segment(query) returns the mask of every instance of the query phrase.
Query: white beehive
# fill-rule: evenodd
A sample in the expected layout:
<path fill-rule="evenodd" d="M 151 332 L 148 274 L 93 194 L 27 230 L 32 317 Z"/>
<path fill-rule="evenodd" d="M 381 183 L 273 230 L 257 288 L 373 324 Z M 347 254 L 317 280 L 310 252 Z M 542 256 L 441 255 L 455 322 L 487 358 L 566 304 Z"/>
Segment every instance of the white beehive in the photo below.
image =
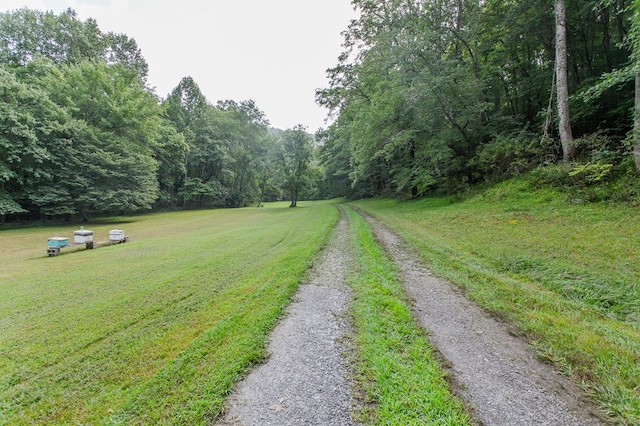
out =
<path fill-rule="evenodd" d="M 78 230 L 74 231 L 74 242 L 77 244 L 81 244 L 93 242 L 93 231 L 87 230 L 85 230 L 83 226 L 82 226 L 80 230 Z"/>
<path fill-rule="evenodd" d="M 112 241 L 124 241 L 125 239 L 124 230 L 113 229 L 115 230 L 109 230 L 109 240 Z"/>

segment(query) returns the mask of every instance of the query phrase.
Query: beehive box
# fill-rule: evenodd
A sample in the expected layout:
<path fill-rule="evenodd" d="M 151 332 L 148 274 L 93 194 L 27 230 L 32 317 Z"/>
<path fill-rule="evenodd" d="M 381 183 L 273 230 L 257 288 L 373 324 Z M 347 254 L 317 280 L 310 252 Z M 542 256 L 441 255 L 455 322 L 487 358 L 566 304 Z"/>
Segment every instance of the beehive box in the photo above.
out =
<path fill-rule="evenodd" d="M 82 244 L 86 243 L 93 242 L 93 231 L 83 229 L 85 228 L 83 227 L 80 228 L 82 229 L 74 231 L 74 242 L 77 244 Z"/>
<path fill-rule="evenodd" d="M 53 237 L 48 239 L 48 247 L 57 248 L 65 247 L 69 245 L 69 240 L 68 238 L 58 237 Z"/>
<path fill-rule="evenodd" d="M 124 241 L 125 239 L 124 230 L 113 229 L 115 230 L 109 230 L 109 240 L 112 241 Z"/>

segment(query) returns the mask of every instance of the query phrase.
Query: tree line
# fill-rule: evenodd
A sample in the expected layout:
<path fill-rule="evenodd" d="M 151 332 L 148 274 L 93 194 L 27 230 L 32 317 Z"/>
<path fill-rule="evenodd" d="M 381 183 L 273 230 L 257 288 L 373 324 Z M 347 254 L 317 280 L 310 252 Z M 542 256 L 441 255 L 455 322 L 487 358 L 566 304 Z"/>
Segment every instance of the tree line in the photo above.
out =
<path fill-rule="evenodd" d="M 321 158 L 329 180 L 355 198 L 383 194 L 414 198 L 434 191 L 457 192 L 482 182 L 490 182 L 548 165 L 562 164 L 556 168 L 566 182 L 578 180 L 583 184 L 626 176 L 632 180 L 640 168 L 639 117 L 633 96 L 640 94 L 638 74 L 639 0 L 351 0 L 359 15 L 344 33 L 344 51 L 335 67 L 329 69 L 329 87 L 317 91 L 317 101 L 331 110 L 336 121 L 318 135 L 323 143 Z"/>
<path fill-rule="evenodd" d="M 454 193 L 485 182 L 492 182 L 532 170 L 545 170 L 540 179 L 563 185 L 582 185 L 623 179 L 630 197 L 637 193 L 640 164 L 640 0 L 351 0 L 358 15 L 344 32 L 344 50 L 335 66 L 328 70 L 329 84 L 316 92 L 317 103 L 330 109 L 334 122 L 311 137 L 301 125 L 282 131 L 270 128 L 268 119 L 253 101 L 208 101 L 192 78 L 186 77 L 163 99 L 147 83 L 148 66 L 135 41 L 124 34 L 103 33 L 94 20 L 80 21 L 71 8 L 59 14 L 26 9 L 0 14 L 0 220 L 81 215 L 123 213 L 150 209 L 235 207 L 288 198 L 295 207 L 298 198 L 393 196 L 418 197 L 434 192 Z"/>
<path fill-rule="evenodd" d="M 186 77 L 162 100 L 147 83 L 148 65 L 134 40 L 123 34 L 103 33 L 93 18 L 82 22 L 71 8 L 59 14 L 24 8 L 0 14 L 0 219 L 7 220 L 81 216 L 86 220 L 92 214 L 125 213 L 151 209 L 223 207 L 237 207 L 269 200 L 289 199 L 294 207 L 299 197 L 317 197 L 318 190 L 310 178 L 317 170 L 313 137 L 300 125 L 282 132 L 271 129 L 265 115 L 251 100 L 239 102 L 228 100 L 213 104 L 204 97 L 193 78 Z"/>

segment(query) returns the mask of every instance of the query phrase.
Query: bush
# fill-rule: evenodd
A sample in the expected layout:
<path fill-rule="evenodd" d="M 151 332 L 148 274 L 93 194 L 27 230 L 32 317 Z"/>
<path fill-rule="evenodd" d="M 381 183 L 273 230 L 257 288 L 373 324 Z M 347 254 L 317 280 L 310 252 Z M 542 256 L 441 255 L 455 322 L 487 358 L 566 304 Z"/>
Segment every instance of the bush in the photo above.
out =
<path fill-rule="evenodd" d="M 521 174 L 530 170 L 541 164 L 551 151 L 550 146 L 540 140 L 540 136 L 525 130 L 515 133 L 499 134 L 490 142 L 481 147 L 478 152 L 477 157 L 478 166 L 483 175 L 489 176 L 494 179 L 497 178 L 509 177 Z"/>
<path fill-rule="evenodd" d="M 576 152 L 576 160 L 582 162 L 588 162 L 606 164 L 621 164 L 629 155 L 631 151 L 630 140 L 621 140 L 599 133 L 588 134 L 574 140 L 574 145 Z"/>
<path fill-rule="evenodd" d="M 589 186 L 607 180 L 611 175 L 613 164 L 589 163 L 583 164 L 574 164 L 567 173 L 574 186 Z"/>
<path fill-rule="evenodd" d="M 640 175 L 636 172 L 632 158 L 629 157 L 618 166 L 605 163 L 578 163 L 568 166 L 556 164 L 537 168 L 531 172 L 528 180 L 533 189 L 538 189 L 548 187 L 554 188 L 566 193 L 568 198 L 574 203 L 595 202 L 623 202 L 635 204 L 640 204 Z"/>

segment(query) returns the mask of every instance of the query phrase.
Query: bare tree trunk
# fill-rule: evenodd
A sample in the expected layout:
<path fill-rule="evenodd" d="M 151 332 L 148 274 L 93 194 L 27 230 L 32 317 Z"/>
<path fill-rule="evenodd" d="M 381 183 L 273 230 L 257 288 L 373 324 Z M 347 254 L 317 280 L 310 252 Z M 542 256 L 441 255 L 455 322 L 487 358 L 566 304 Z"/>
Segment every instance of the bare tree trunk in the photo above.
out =
<path fill-rule="evenodd" d="M 634 145 L 634 158 L 636 170 L 640 173 L 640 72 L 636 72 L 635 83 L 635 98 L 634 121 L 633 135 Z"/>
<path fill-rule="evenodd" d="M 570 120 L 567 69 L 567 52 L 566 29 L 566 13 L 565 0 L 555 0 L 556 32 L 556 63 L 557 85 L 557 104 L 559 120 L 559 131 L 563 153 L 563 162 L 568 163 L 572 160 L 575 154 L 575 149 L 573 145 L 573 138 Z"/>

